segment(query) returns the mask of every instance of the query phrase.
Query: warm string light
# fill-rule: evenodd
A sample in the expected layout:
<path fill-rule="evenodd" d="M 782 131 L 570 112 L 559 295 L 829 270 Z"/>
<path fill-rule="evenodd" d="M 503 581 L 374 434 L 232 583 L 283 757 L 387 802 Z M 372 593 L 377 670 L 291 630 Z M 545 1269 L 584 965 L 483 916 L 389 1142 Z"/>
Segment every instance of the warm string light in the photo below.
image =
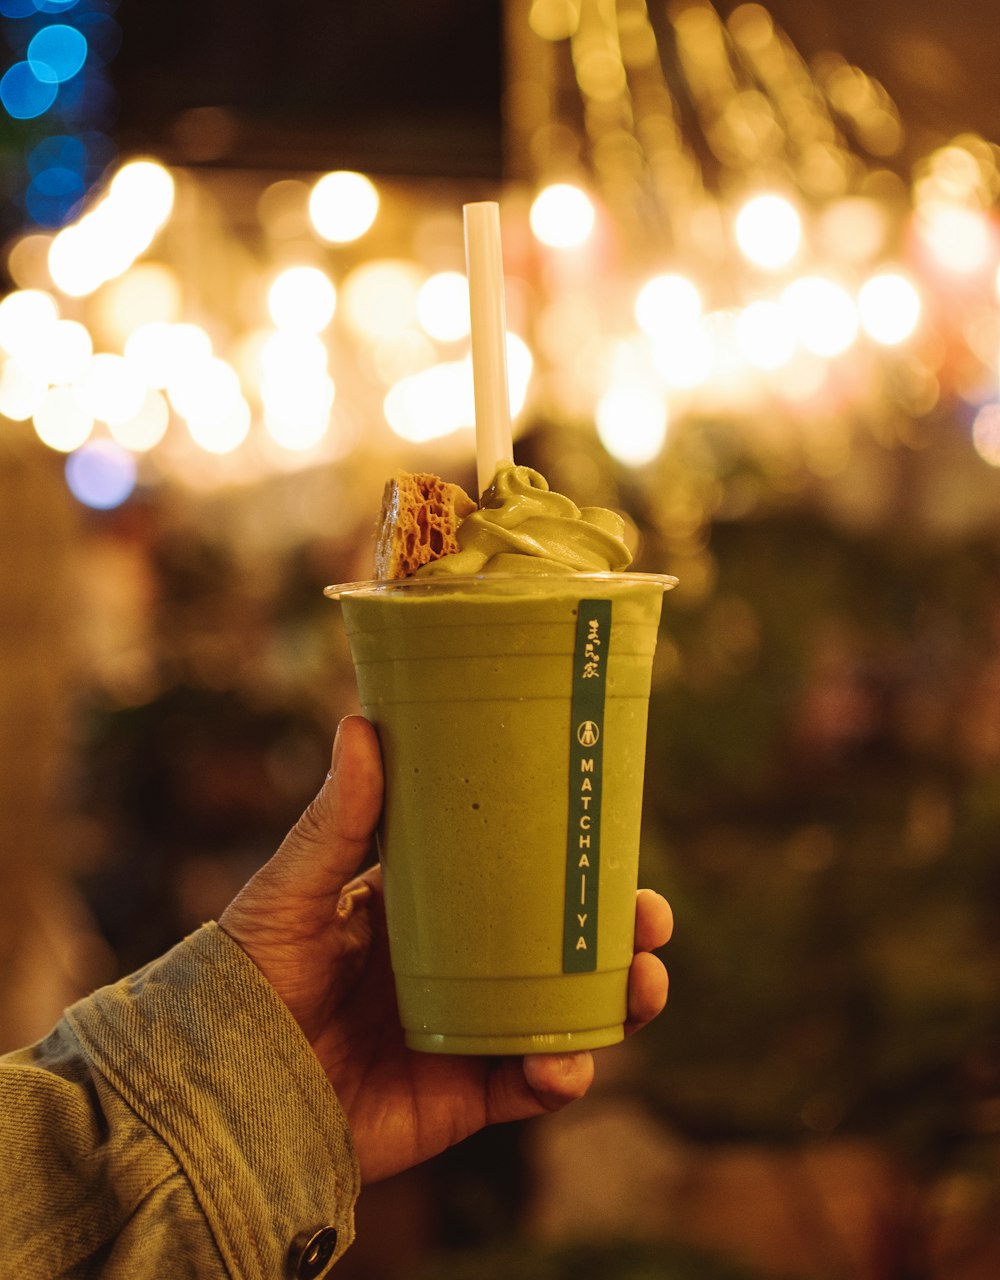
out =
<path fill-rule="evenodd" d="M 636 315 L 674 431 L 687 416 L 721 408 L 745 422 L 748 441 L 768 416 L 784 417 L 790 439 L 802 413 L 843 413 L 881 388 L 888 414 L 894 395 L 903 411 L 926 415 L 944 393 L 964 398 L 975 410 L 995 378 L 996 299 L 990 287 L 998 256 L 997 231 L 990 214 L 1000 193 L 996 147 L 975 136 L 961 137 L 923 159 L 910 192 L 884 165 L 900 152 L 905 137 L 898 111 L 882 84 L 834 52 L 805 61 L 762 4 L 741 4 L 723 19 L 709 0 L 674 0 L 660 8 L 635 0 L 590 8 L 557 0 L 521 0 L 538 51 L 525 47 L 521 72 L 540 81 L 532 101 L 549 107 L 522 136 L 527 154 L 543 154 L 534 137 L 561 136 L 561 155 L 577 158 L 573 181 L 599 203 L 615 226 L 617 252 L 633 274 L 691 277 L 704 301 L 700 318 L 678 307 L 669 337 L 638 307 Z M 621 373 L 592 373 L 597 348 L 621 339 L 620 316 L 601 278 L 595 291 L 605 325 L 577 379 L 588 389 L 587 412 L 605 393 L 621 392 Z M 628 431 L 609 428 L 606 414 L 600 435 L 611 452 L 628 461 Z M 695 117 L 700 160 L 675 123 Z M 552 166 L 538 166 L 539 181 L 564 180 Z M 576 80 L 579 111 L 567 102 L 566 83 Z M 870 357 L 881 352 L 885 375 L 879 383 Z M 951 362 L 944 347 L 965 348 L 968 357 Z M 553 326 L 537 326 L 548 345 Z M 568 404 L 569 375 L 559 381 Z M 599 261 L 595 248 L 584 269 Z"/>
<path fill-rule="evenodd" d="M 139 477 L 201 469 L 196 456 L 219 458 L 217 478 L 327 459 L 349 448 L 351 423 L 377 423 L 411 445 L 467 438 L 473 419 L 467 288 L 463 273 L 441 263 L 441 238 L 426 236 L 427 257 L 384 250 L 378 236 L 384 194 L 362 174 L 274 182 L 256 204 L 272 260 L 257 263 L 260 310 L 224 319 L 193 309 L 169 251 L 179 177 L 151 159 L 123 165 L 102 195 L 71 224 L 50 238 L 28 233 L 9 250 L 19 287 L 0 302 L 0 413 L 32 424 L 42 442 L 67 456 L 67 483 L 82 502 L 123 501 Z M 526 222 L 537 244 L 538 279 L 509 282 L 523 336 L 508 334 L 512 410 L 516 418 L 532 403 L 545 413 L 590 417 L 606 450 L 628 467 L 653 460 L 688 417 L 721 408 L 733 415 L 814 411 L 832 385 L 827 372 L 865 347 L 887 353 L 912 343 L 950 286 L 964 299 L 985 286 L 993 315 L 998 303 L 996 235 L 988 212 L 999 184 L 992 149 L 966 138 L 928 157 L 914 185 L 912 209 L 903 234 L 891 236 L 873 200 L 843 195 L 819 204 L 773 186 L 744 193 L 726 204 L 713 253 L 676 257 L 659 269 L 607 271 L 602 262 L 611 223 L 597 191 L 584 182 L 560 181 L 538 189 Z M 972 442 L 986 462 L 1000 463 L 995 404 L 977 415 Z M 916 354 L 906 381 L 926 413 L 942 387 L 933 371 L 921 378 Z M 334 229 L 330 191 L 341 191 L 343 218 Z M 639 55 L 624 40 L 621 59 L 633 68 Z M 226 294 L 246 298 L 248 282 L 233 281 Z M 910 249 L 890 259 L 884 248 L 897 242 Z M 451 261 L 458 261 L 460 231 L 455 223 Z M 717 251 L 728 245 L 723 269 Z"/>
<path fill-rule="evenodd" d="M 439 437 L 473 426 L 468 290 L 464 275 L 454 270 L 429 271 L 410 259 L 361 257 L 335 280 L 329 270 L 305 260 L 262 275 L 262 324 L 218 351 L 207 325 L 184 318 L 183 285 L 168 264 L 142 259 L 173 218 L 175 181 L 162 165 L 142 159 L 122 167 L 89 209 L 34 253 L 11 251 L 23 264 L 24 284 L 0 303 L 0 412 L 15 420 L 31 421 L 40 440 L 59 452 L 88 459 L 67 468 L 67 482 L 81 501 L 90 501 L 86 477 L 115 475 L 114 458 L 186 457 L 180 441 L 186 437 L 191 448 L 222 459 L 252 448 L 280 465 L 280 455 L 311 461 L 337 450 L 329 440 L 337 391 L 331 368 L 334 348 L 346 342 L 368 354 L 388 428 L 410 442 Z M 317 241 L 345 246 L 367 234 L 380 206 L 379 191 L 367 177 L 336 172 L 309 184 L 282 182 L 280 193 L 265 192 L 258 205 L 265 228 L 281 200 L 287 216 L 290 198 L 297 198 Z M 534 360 L 525 342 L 512 333 L 508 340 L 514 413 L 525 403 Z M 124 500 L 127 491 L 109 481 L 90 505 L 106 505 L 112 493 Z M 73 307 L 88 323 L 62 317 L 63 307 Z M 100 349 L 110 339 L 116 350 Z"/>
<path fill-rule="evenodd" d="M 998 240 L 991 212 L 1000 192 L 996 148 L 977 137 L 962 137 L 928 155 L 917 168 L 907 211 L 877 198 L 869 178 L 902 141 L 898 113 L 880 84 L 832 53 L 808 67 L 762 5 L 741 4 L 723 21 L 708 0 L 679 0 L 656 10 L 639 0 L 596 6 L 565 0 L 526 0 L 526 25 L 553 55 L 538 60 L 539 75 L 556 76 L 562 54 L 579 90 L 579 114 L 567 113 L 567 95 L 547 80 L 536 98 L 559 116 L 534 113 L 538 182 L 518 240 L 517 273 L 509 281 L 511 407 L 517 425 L 530 407 L 554 418 L 590 418 L 605 449 L 625 466 L 646 466 L 693 417 L 722 411 L 753 432 L 781 417 L 790 430 L 861 400 L 873 357 L 900 362 L 895 394 L 906 411 L 928 413 L 943 393 L 967 398 L 974 446 L 985 461 L 1000 466 L 996 342 Z M 8 271 L 18 287 L 0 302 L 0 414 L 32 425 L 42 442 L 67 457 L 67 482 L 80 500 L 98 506 L 125 500 L 136 482 L 168 474 L 204 485 L 342 456 L 360 435 L 375 448 L 382 430 L 410 444 L 454 442 L 468 453 L 473 414 L 467 285 L 461 270 L 460 218 L 444 223 L 413 187 L 401 239 L 390 195 L 364 174 L 347 171 L 273 181 L 255 203 L 263 248 L 258 259 L 230 254 L 224 220 L 204 217 L 195 232 L 177 221 L 180 185 L 198 202 L 197 179 L 137 157 L 59 228 L 29 230 L 9 247 Z M 82 47 L 53 20 L 24 59 L 35 79 L 67 98 Z M 78 148 L 69 135 L 48 140 L 33 164 L 72 168 Z M 966 352 L 959 377 L 927 343 L 943 335 Z M 694 111 L 710 163 L 699 162 L 679 123 Z M 204 278 L 192 279 L 178 251 L 200 236 Z M 816 466 L 829 469 L 844 452 L 809 439 Z M 669 31 L 679 76 L 664 74 L 664 33 Z"/>

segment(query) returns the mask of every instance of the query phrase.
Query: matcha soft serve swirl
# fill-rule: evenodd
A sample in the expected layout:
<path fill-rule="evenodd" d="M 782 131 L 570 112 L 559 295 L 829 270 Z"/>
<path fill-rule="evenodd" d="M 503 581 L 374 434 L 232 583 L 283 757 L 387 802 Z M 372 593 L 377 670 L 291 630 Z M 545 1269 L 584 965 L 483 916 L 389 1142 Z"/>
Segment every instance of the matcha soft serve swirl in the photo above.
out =
<path fill-rule="evenodd" d="M 602 507 L 579 507 L 566 497 L 551 491 L 542 474 L 528 467 L 512 465 L 501 469 L 483 496 L 482 506 L 464 518 L 457 531 L 458 550 L 420 568 L 417 575 L 538 574 L 620 571 L 628 566 L 632 557 L 624 542 L 624 521 L 615 513 Z"/>

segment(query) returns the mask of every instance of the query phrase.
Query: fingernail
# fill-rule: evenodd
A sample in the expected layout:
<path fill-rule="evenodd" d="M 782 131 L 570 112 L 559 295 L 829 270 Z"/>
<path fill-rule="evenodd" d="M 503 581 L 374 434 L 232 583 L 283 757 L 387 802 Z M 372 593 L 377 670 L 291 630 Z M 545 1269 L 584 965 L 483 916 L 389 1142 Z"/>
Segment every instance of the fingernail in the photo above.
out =
<path fill-rule="evenodd" d="M 370 885 L 361 882 L 343 891 L 338 901 L 336 908 L 337 915 L 344 920 L 349 919 L 357 906 L 371 894 Z"/>
<path fill-rule="evenodd" d="M 327 776 L 327 780 L 334 778 L 337 773 L 342 753 L 342 743 L 341 726 L 342 720 L 337 729 L 332 750 L 331 768 Z"/>

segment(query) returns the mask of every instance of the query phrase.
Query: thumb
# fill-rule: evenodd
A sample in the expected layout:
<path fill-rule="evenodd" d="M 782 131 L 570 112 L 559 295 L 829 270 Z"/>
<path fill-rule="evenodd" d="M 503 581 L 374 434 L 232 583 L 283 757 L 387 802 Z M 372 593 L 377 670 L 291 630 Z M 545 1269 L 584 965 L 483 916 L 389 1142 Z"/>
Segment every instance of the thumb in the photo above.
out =
<path fill-rule="evenodd" d="M 331 770 L 319 792 L 284 840 L 269 866 L 275 878 L 280 880 L 287 892 L 319 904 L 323 899 L 338 898 L 345 884 L 354 876 L 370 848 L 381 809 L 383 793 L 383 774 L 378 740 L 373 726 L 362 716 L 351 715 L 340 722 L 334 743 Z"/>

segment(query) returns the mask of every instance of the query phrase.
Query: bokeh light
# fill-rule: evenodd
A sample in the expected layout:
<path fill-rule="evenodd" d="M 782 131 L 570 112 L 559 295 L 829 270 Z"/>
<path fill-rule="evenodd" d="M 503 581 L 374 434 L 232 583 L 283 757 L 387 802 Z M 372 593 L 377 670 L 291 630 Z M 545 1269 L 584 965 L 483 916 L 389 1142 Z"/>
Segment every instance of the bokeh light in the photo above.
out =
<path fill-rule="evenodd" d="M 611 455 L 627 465 L 641 465 L 652 461 L 662 450 L 667 434 L 668 413 L 665 400 L 651 387 L 634 384 L 614 386 L 604 393 L 596 405 L 595 418 L 598 435 L 603 445 Z"/>
<path fill-rule="evenodd" d="M 972 441 L 978 455 L 991 466 L 1000 467 L 1000 403 L 988 403 L 979 409 L 974 419 L 972 427 Z"/>
<path fill-rule="evenodd" d="M 334 171 L 323 176 L 315 183 L 309 196 L 308 211 L 313 227 L 324 240 L 333 243 L 350 243 L 362 237 L 372 226 L 377 216 L 380 202 L 378 191 L 372 182 L 362 174 L 351 171 Z"/>
<path fill-rule="evenodd" d="M 111 182 L 107 198 L 127 215 L 132 214 L 145 228 L 152 227 L 157 228 L 165 223 L 172 212 L 175 194 L 175 184 L 170 172 L 161 164 L 152 160 L 137 159 L 124 164 L 117 172 Z"/>
<path fill-rule="evenodd" d="M 703 306 L 701 296 L 695 284 L 685 277 L 678 274 L 668 273 L 654 277 L 644 284 L 637 295 L 634 307 L 635 318 L 639 326 L 645 333 L 654 338 L 683 331 L 700 320 Z"/>
<path fill-rule="evenodd" d="M 765 270 L 776 270 L 788 265 L 798 253 L 802 239 L 802 223 L 798 212 L 792 203 L 782 196 L 774 194 L 762 194 L 748 200 L 737 213 L 734 224 L 734 232 L 739 249 L 751 263 Z"/>
<path fill-rule="evenodd" d="M 55 449 L 73 453 L 93 430 L 136 455 L 167 444 L 150 475 L 181 474 L 200 448 L 225 454 L 255 435 L 238 460 L 205 472 L 214 479 L 308 465 L 331 457 L 344 428 L 385 416 L 393 432 L 412 442 L 442 438 L 472 426 L 468 288 L 459 263 L 462 218 L 433 192 L 410 219 L 396 194 L 379 224 L 380 192 L 364 174 L 337 170 L 315 180 L 262 180 L 230 226 L 231 208 L 193 169 L 176 175 L 148 157 L 108 170 L 108 136 L 100 130 L 73 132 L 97 57 L 84 56 L 86 65 L 61 83 L 50 128 L 34 127 L 22 155 L 27 188 L 21 211 L 53 233 L 24 235 L 7 246 L 7 275 L 16 287 L 0 304 L 0 409 L 19 420 L 33 419 L 40 438 Z M 516 183 L 505 210 L 508 312 L 533 343 L 507 335 L 511 415 L 523 414 L 538 359 L 540 413 L 595 422 L 604 447 L 624 465 L 644 466 L 684 422 L 720 412 L 746 419 L 748 448 L 799 429 L 808 412 L 839 421 L 861 403 L 877 369 L 886 396 L 906 412 L 953 392 L 975 407 L 992 394 L 1000 330 L 998 240 L 992 212 L 1000 195 L 1000 174 L 993 144 L 962 138 L 916 167 L 909 207 L 905 180 L 879 167 L 848 181 L 853 141 L 819 146 L 844 181 L 812 184 L 823 157 L 782 175 L 767 145 L 767 91 L 739 95 L 726 127 L 743 124 L 759 155 L 746 157 L 747 200 L 710 184 L 670 211 L 638 207 L 629 167 L 640 152 L 606 136 L 581 153 L 569 135 L 531 124 L 533 154 L 545 174 L 581 174 L 591 165 L 601 182 L 553 183 L 529 201 Z M 68 12 L 74 0 L 24 0 L 30 20 L 19 48 L 44 93 L 98 37 L 37 14 Z M 549 33 L 578 30 L 579 0 L 533 0 L 531 23 Z M 204 211 L 196 247 L 189 243 L 193 219 L 155 245 L 180 192 L 191 194 L 182 212 Z M 778 30 L 758 5 L 736 11 L 730 33 L 769 30 L 769 48 Z M 639 68 L 636 18 L 606 69 Z M 678 223 L 646 241 L 639 222 L 658 213 Z M 973 442 L 987 456 L 994 415 L 983 409 Z M 875 350 L 905 344 L 920 328 L 929 341 L 920 353 Z M 332 251 L 365 235 L 378 223 L 370 250 Z M 594 61 L 578 84 L 611 84 Z M 629 230 L 617 217 L 629 199 L 636 219 Z M 110 175 L 90 200 L 84 192 L 102 170 Z M 870 341 L 844 361 L 860 332 Z M 529 129 L 528 98 L 517 107 Z M 670 121 L 656 122 L 665 144 Z"/>
<path fill-rule="evenodd" d="M 797 341 L 804 349 L 820 356 L 831 357 L 841 354 L 849 348 L 857 336 L 859 324 L 855 304 L 845 289 L 833 280 L 818 276 L 804 276 L 792 282 L 782 292 L 781 303 Z"/>
<path fill-rule="evenodd" d="M 22 120 L 35 119 L 48 111 L 55 101 L 58 89 L 57 83 L 51 80 L 41 81 L 28 61 L 21 60 L 11 65 L 0 79 L 0 103 L 12 118 Z"/>
<path fill-rule="evenodd" d="M 73 384 L 73 392 L 78 402 L 87 413 L 104 423 L 123 422 L 136 415 L 141 408 L 146 394 L 146 388 L 132 365 L 122 356 L 110 353 L 99 353 L 92 356 L 79 380 Z"/>
<path fill-rule="evenodd" d="M 25 206 L 30 216 L 41 226 L 53 227 L 60 226 L 77 206 L 84 193 L 84 181 L 82 175 L 70 169 L 55 166 L 42 170 L 32 178 L 25 193 Z"/>
<path fill-rule="evenodd" d="M 40 13 L 63 14 L 77 6 L 80 0 L 24 0 Z"/>
<path fill-rule="evenodd" d="M 28 46 L 27 61 L 39 81 L 59 84 L 72 78 L 83 66 L 88 54 L 88 43 L 84 34 L 75 27 L 59 23 L 53 23 L 40 28 L 32 38 Z"/>
<path fill-rule="evenodd" d="M 555 183 L 543 189 L 535 198 L 530 208 L 529 219 L 532 232 L 540 242 L 552 248 L 567 249 L 579 247 L 587 241 L 593 231 L 596 219 L 595 209 L 588 195 L 579 187 L 566 183 Z"/>
<path fill-rule="evenodd" d="M 141 326 L 130 335 L 125 345 L 124 357 L 136 370 L 148 387 L 168 390 L 184 379 L 186 371 L 204 364 L 212 356 L 212 344 L 208 334 L 200 327 L 194 324 L 153 322 Z"/>
<path fill-rule="evenodd" d="M 528 22 L 533 32 L 541 38 L 554 42 L 569 39 L 574 35 L 579 25 L 581 6 L 581 0 L 533 0 L 528 15 Z"/>
<path fill-rule="evenodd" d="M 113 441 L 102 439 L 88 442 L 67 458 L 65 468 L 66 481 L 71 492 L 81 504 L 96 510 L 111 510 L 123 504 L 131 495 L 135 488 L 137 473 L 135 461 L 131 454 Z"/>
<path fill-rule="evenodd" d="M 416 309 L 419 322 L 426 333 L 441 342 L 455 342 L 467 336 L 470 331 L 470 308 L 467 278 L 462 273 L 453 271 L 435 273 L 421 285 L 416 298 Z"/>
<path fill-rule="evenodd" d="M 207 452 L 218 455 L 232 453 L 242 445 L 249 435 L 252 419 L 251 409 L 247 401 L 240 396 L 230 400 L 226 406 L 217 405 L 218 413 L 210 414 L 205 406 L 193 417 L 186 420 L 187 429 L 193 441 Z"/>
<path fill-rule="evenodd" d="M 459 430 L 473 427 L 475 422 L 474 390 L 471 355 L 460 360 L 441 362 L 401 378 L 391 386 L 384 399 L 383 410 L 387 423 L 397 436 L 412 443 L 420 443 L 448 436 Z M 517 335 L 508 331 L 506 338 L 510 412 L 514 419 L 524 410 L 534 370 L 534 361 L 529 346 Z"/>
<path fill-rule="evenodd" d="M 256 354 L 256 360 L 258 367 L 256 381 L 259 388 L 266 389 L 270 385 L 314 378 L 326 373 L 328 361 L 328 351 L 323 341 L 316 334 L 302 334 L 287 330 L 277 330 L 262 336 Z"/>
<path fill-rule="evenodd" d="M 863 284 L 858 295 L 858 315 L 863 330 L 873 339 L 883 345 L 892 346 L 905 342 L 915 331 L 921 315 L 921 300 L 915 285 L 906 277 L 896 272 L 886 272 L 872 277 Z"/>
<path fill-rule="evenodd" d="M 123 274 L 102 286 L 95 299 L 95 319 L 108 339 L 117 345 L 123 345 L 135 330 L 148 323 L 170 323 L 179 319 L 182 309 L 182 287 L 178 274 L 172 267 L 160 262 L 144 261 L 134 265 Z"/>
<path fill-rule="evenodd" d="M 797 349 L 788 363 L 782 367 L 776 389 L 786 401 L 797 404 L 805 404 L 818 399 L 823 395 L 828 383 L 829 366 L 826 360 L 807 350 Z"/>
<path fill-rule="evenodd" d="M 0 303 L 0 348 L 11 354 L 30 353 L 47 342 L 59 317 L 59 309 L 54 299 L 44 291 L 29 289 L 16 291 L 7 295 Z"/>
<path fill-rule="evenodd" d="M 426 333 L 416 329 L 409 329 L 399 334 L 375 341 L 371 348 L 371 357 L 373 369 L 383 386 L 388 387 L 405 377 L 431 367 L 439 358 L 438 348 Z"/>
<path fill-rule="evenodd" d="M 50 134 L 31 148 L 26 157 L 28 170 L 33 176 L 53 167 L 72 170 L 80 174 L 85 170 L 88 160 L 87 148 L 81 138 L 68 134 Z"/>
<path fill-rule="evenodd" d="M 0 0 L 0 15 L 9 18 L 23 18 L 33 16 L 40 7 L 36 0 Z"/>
<path fill-rule="evenodd" d="M 142 453 L 150 451 L 160 443 L 168 430 L 170 418 L 169 404 L 163 394 L 159 390 L 149 389 L 137 413 L 130 418 L 108 424 L 108 432 L 116 442 L 133 453 Z"/>
<path fill-rule="evenodd" d="M 48 263 L 49 271 L 54 284 L 62 292 L 70 296 L 81 297 L 96 290 L 106 277 L 100 265 L 100 258 L 94 254 L 96 237 L 89 237 L 76 224 L 65 228 L 56 235 L 49 248 Z"/>
<path fill-rule="evenodd" d="M 936 202 L 930 202 L 918 210 L 914 222 L 916 232 L 935 261 L 946 270 L 960 276 L 970 275 L 983 269 L 992 262 L 995 252 L 994 234 L 985 216 L 978 210 Z"/>
<path fill-rule="evenodd" d="M 172 211 L 174 196 L 174 179 L 163 166 L 152 161 L 136 160 L 125 165 L 116 173 L 105 196 L 76 222 L 62 229 L 54 238 L 50 247 L 48 264 L 52 280 L 61 292 L 74 297 L 83 297 L 92 293 L 107 281 L 123 274 L 150 245 Z"/>
<path fill-rule="evenodd" d="M 33 424 L 37 435 L 46 445 L 55 450 L 68 453 L 80 447 L 91 435 L 95 419 L 80 403 L 73 391 L 68 387 L 55 387 L 48 390 L 33 415 Z"/>
<path fill-rule="evenodd" d="M 351 329 L 358 335 L 372 339 L 387 339 L 396 337 L 417 324 L 417 295 L 423 280 L 422 273 L 412 264 L 403 260 L 377 259 L 354 268 L 342 281 L 340 296 L 344 318 Z"/>
<path fill-rule="evenodd" d="M 475 410 L 470 360 L 442 362 L 418 373 L 401 379 L 386 394 L 383 407 L 386 420 L 394 433 L 401 438 L 412 443 L 422 443 L 443 437 L 474 424 Z"/>
<path fill-rule="evenodd" d="M 240 406 L 243 400 L 240 381 L 233 367 L 221 358 L 213 356 L 175 371 L 167 390 L 171 403 L 178 414 L 185 419 L 195 438 L 200 442 L 202 437 L 196 433 L 196 428 L 204 428 L 208 437 L 212 437 L 214 424 L 229 422 L 231 414 L 240 415 Z M 224 438 L 229 439 L 228 433 L 224 433 Z"/>
<path fill-rule="evenodd" d="M 32 417 L 47 393 L 47 386 L 43 379 L 25 370 L 16 359 L 10 358 L 4 362 L 0 375 L 0 414 L 14 421 L 25 421 Z"/>
<path fill-rule="evenodd" d="M 690 390 L 703 384 L 710 375 L 714 358 L 714 346 L 709 328 L 702 324 L 697 324 L 652 342 L 651 355 L 653 365 L 667 387 L 678 390 Z"/>
<path fill-rule="evenodd" d="M 513 418 L 517 418 L 523 411 L 526 404 L 534 369 L 534 359 L 529 346 L 518 334 L 508 331 L 505 337 L 506 354 L 508 373 L 509 409 Z M 467 362 L 471 379 L 471 356 Z"/>
<path fill-rule="evenodd" d="M 50 385 L 60 385 L 77 381 L 83 376 L 93 352 L 93 344 L 89 330 L 78 321 L 60 319 L 45 331 L 44 337 L 28 349 L 21 350 L 18 355 L 19 360 L 25 368 Z"/>
<path fill-rule="evenodd" d="M 862 197 L 848 197 L 833 202 L 820 213 L 816 221 L 815 234 L 818 246 L 826 255 L 838 260 L 855 263 L 869 262 L 883 250 L 889 230 L 889 221 L 887 209 L 876 200 Z"/>
<path fill-rule="evenodd" d="M 322 441 L 329 429 L 331 412 L 335 397 L 335 384 L 327 373 L 315 370 L 309 376 L 290 378 L 280 381 L 272 380 L 265 385 L 263 392 L 265 430 L 275 442 L 285 449 L 296 452 L 312 449 Z"/>
<path fill-rule="evenodd" d="M 92 157 L 82 138 L 66 134 L 54 134 L 44 138 L 31 148 L 26 157 L 27 169 L 31 179 L 24 196 L 26 209 L 35 222 L 42 226 L 55 227 L 62 226 L 77 209 L 85 193 L 87 176 L 96 155 Z"/>
<path fill-rule="evenodd" d="M 51 281 L 48 270 L 48 256 L 52 235 L 42 232 L 32 232 L 18 239 L 10 248 L 7 260 L 7 270 L 15 285 L 22 289 L 41 287 L 50 285 Z"/>
<path fill-rule="evenodd" d="M 738 315 L 735 322 L 736 337 L 739 348 L 748 364 L 761 371 L 773 371 L 779 369 L 791 359 L 795 349 L 795 336 L 786 313 L 778 303 L 767 299 L 760 299 L 748 304 Z"/>
<path fill-rule="evenodd" d="M 267 301 L 270 317 L 278 328 L 312 334 L 319 333 L 329 325 L 335 312 L 337 300 L 336 289 L 329 277 L 321 269 L 310 266 L 295 266 L 283 270 L 274 280 L 269 289 Z"/>

